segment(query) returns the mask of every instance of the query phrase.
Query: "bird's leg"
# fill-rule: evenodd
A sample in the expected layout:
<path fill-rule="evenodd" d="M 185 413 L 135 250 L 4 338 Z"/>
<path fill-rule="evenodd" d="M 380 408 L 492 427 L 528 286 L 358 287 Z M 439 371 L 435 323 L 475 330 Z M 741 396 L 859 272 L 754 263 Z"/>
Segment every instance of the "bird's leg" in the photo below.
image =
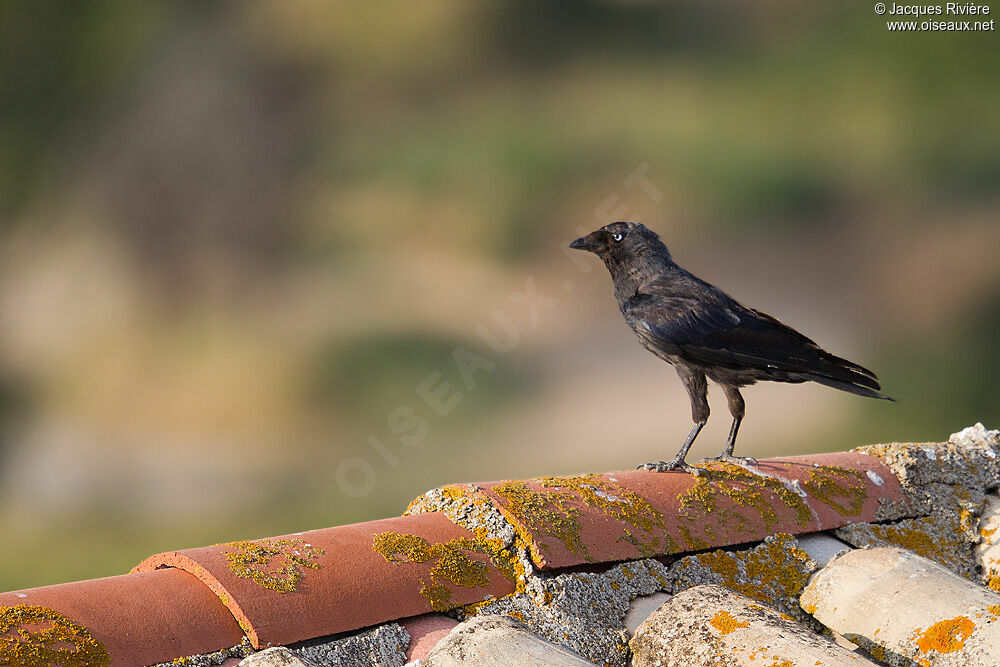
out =
<path fill-rule="evenodd" d="M 678 452 L 669 462 L 663 461 L 646 463 L 637 467 L 637 469 L 650 471 L 663 472 L 679 469 L 693 474 L 698 475 L 704 472 L 702 469 L 694 467 L 686 463 L 685 458 L 694 441 L 706 423 L 705 421 L 695 423 Z"/>
<path fill-rule="evenodd" d="M 739 428 L 745 414 L 745 403 L 737 387 L 722 385 L 728 399 L 730 411 L 733 416 L 733 420 L 725 449 L 719 456 L 709 458 L 704 460 L 729 462 L 735 464 L 749 464 L 758 465 L 757 460 L 751 457 L 738 457 L 733 455 L 735 443 Z"/>
<path fill-rule="evenodd" d="M 701 474 L 703 470 L 686 464 L 685 458 L 691 446 L 708 419 L 710 412 L 707 396 L 707 379 L 703 373 L 689 366 L 681 364 L 675 364 L 675 368 L 690 397 L 694 425 L 688 435 L 680 449 L 672 460 L 668 462 L 661 461 L 654 463 L 649 463 L 638 466 L 639 469 L 661 472 L 678 469 L 697 475 Z"/>

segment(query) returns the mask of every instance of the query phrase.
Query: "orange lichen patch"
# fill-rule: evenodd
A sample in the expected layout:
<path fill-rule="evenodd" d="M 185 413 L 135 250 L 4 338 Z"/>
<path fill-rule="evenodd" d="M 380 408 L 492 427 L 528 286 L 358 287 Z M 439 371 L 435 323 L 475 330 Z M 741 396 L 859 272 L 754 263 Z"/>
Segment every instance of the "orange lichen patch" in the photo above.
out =
<path fill-rule="evenodd" d="M 966 640 L 970 637 L 976 626 L 972 620 L 964 616 L 960 616 L 955 618 L 938 622 L 931 626 L 925 631 L 918 628 L 911 639 L 915 642 L 921 652 L 926 653 L 933 651 L 940 653 L 951 653 L 962 649 Z"/>
<path fill-rule="evenodd" d="M 979 529 L 979 533 L 982 538 L 987 539 L 991 538 L 993 534 L 997 532 L 997 528 L 993 528 L 991 529 Z"/>
<path fill-rule="evenodd" d="M 645 499 L 633 491 L 615 482 L 596 475 L 582 475 L 571 477 L 544 477 L 527 481 L 507 481 L 493 487 L 492 491 L 507 501 L 506 514 L 514 526 L 530 535 L 547 534 L 559 540 L 567 550 L 589 562 L 594 562 L 580 535 L 580 503 L 631 527 L 623 530 L 620 539 L 636 546 L 643 556 L 652 556 L 662 552 L 675 550 L 672 539 L 665 533 L 666 523 L 664 516 Z M 528 484 L 544 487 L 536 490 Z"/>
<path fill-rule="evenodd" d="M 766 667 L 795 667 L 794 663 L 788 659 L 774 658 L 774 661 Z M 821 664 L 818 660 L 815 664 Z"/>
<path fill-rule="evenodd" d="M 396 564 L 434 562 L 429 571 L 429 580 L 421 580 L 421 595 L 429 601 L 434 611 L 448 611 L 451 607 L 452 592 L 442 581 L 448 581 L 455 585 L 468 588 L 489 586 L 486 563 L 468 557 L 469 552 L 485 553 L 481 544 L 474 540 L 466 538 L 456 538 L 444 543 L 434 544 L 419 536 L 392 532 L 377 533 L 373 539 L 373 549 L 384 557 L 388 562 Z"/>
<path fill-rule="evenodd" d="M 749 621 L 738 621 L 727 611 L 721 610 L 708 622 L 714 627 L 723 635 L 728 634 L 739 628 L 744 628 L 749 626 Z"/>
<path fill-rule="evenodd" d="M 239 577 L 253 580 L 262 587 L 281 593 L 286 593 L 294 591 L 303 574 L 301 568 L 319 569 L 323 567 L 313 561 L 326 552 L 322 549 L 317 548 L 299 539 L 259 539 L 261 540 L 231 542 L 223 545 L 234 550 L 224 553 L 230 569 Z"/>
<path fill-rule="evenodd" d="M 104 646 L 93 637 L 87 628 L 46 607 L 33 605 L 19 605 L 0 609 L 0 664 L 12 667 L 48 667 L 53 664 L 68 667 L 108 667 L 111 662 L 110 655 Z"/>
<path fill-rule="evenodd" d="M 1000 604 L 996 604 L 994 605 L 990 605 L 986 608 L 989 613 L 995 616 L 1000 616 Z"/>
<path fill-rule="evenodd" d="M 992 569 L 985 583 L 987 587 L 996 592 L 1000 593 L 1000 573 Z"/>

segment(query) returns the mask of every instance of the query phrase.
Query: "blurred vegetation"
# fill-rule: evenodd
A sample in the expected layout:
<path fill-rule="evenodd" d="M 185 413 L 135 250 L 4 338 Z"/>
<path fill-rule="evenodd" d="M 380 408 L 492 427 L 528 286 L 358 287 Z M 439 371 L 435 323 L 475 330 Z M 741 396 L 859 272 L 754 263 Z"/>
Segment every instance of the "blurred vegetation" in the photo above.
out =
<path fill-rule="evenodd" d="M 389 406 L 418 401 L 417 388 L 436 373 L 427 387 L 428 391 L 435 391 L 446 385 L 445 400 L 457 391 L 470 396 L 471 408 L 468 401 L 459 414 L 464 418 L 475 417 L 477 411 L 498 409 L 498 403 L 517 394 L 528 393 L 533 385 L 527 369 L 514 367 L 511 363 L 497 367 L 484 350 L 468 349 L 468 343 L 431 334 L 418 334 L 395 336 L 380 333 L 350 340 L 335 339 L 320 348 L 309 364 L 310 372 L 308 399 L 321 407 L 341 410 L 373 420 L 381 419 Z M 455 349 L 462 349 L 474 356 L 468 363 L 475 364 L 469 375 L 476 391 L 469 392 L 454 357 Z M 488 375 L 488 381 L 480 383 Z"/>
<path fill-rule="evenodd" d="M 0 589 L 118 573 L 154 551 L 369 519 L 400 512 L 411 497 L 440 482 L 632 465 L 687 432 L 687 408 L 666 403 L 673 377 L 633 350 L 610 300 L 605 275 L 577 273 L 556 248 L 617 206 L 662 232 L 680 262 L 879 372 L 895 406 L 815 392 L 817 412 L 766 413 L 755 399 L 742 439 L 759 454 L 795 453 L 885 439 L 938 439 L 976 420 L 998 426 L 1000 235 L 1000 58 L 995 33 L 889 33 L 870 7 L 839 3 L 463 2 L 431 0 L 420 5 L 261 0 L 219 4 L 90 0 L 70 4 L 7 2 L 0 11 L 0 401 L 0 528 L 19 546 L 0 555 Z M 418 448 L 401 447 L 385 431 L 386 416 L 433 371 L 458 388 L 451 351 L 464 346 L 497 364 L 448 420 L 431 419 L 428 440 Z M 348 498 L 332 482 L 339 462 L 353 455 L 372 460 L 377 487 L 366 499 Z M 486 352 L 475 331 L 499 310 L 515 319 L 521 342 L 509 353 Z M 539 293 L 559 296 L 559 310 L 534 324 L 512 296 L 528 276 L 537 277 Z M 401 463 L 386 466 L 364 443 L 369 432 L 385 440 Z M 622 183 L 642 163 L 662 200 Z M 621 394 L 664 380 L 664 400 Z M 632 426 L 626 441 L 608 442 L 616 419 Z"/>

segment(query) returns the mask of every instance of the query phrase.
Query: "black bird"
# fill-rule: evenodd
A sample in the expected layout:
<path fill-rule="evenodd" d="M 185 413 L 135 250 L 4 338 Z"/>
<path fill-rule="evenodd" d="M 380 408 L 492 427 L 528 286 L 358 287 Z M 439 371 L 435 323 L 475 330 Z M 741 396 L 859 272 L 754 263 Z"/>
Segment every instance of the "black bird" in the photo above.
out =
<path fill-rule="evenodd" d="M 684 458 L 709 417 L 706 377 L 723 386 L 733 420 L 724 453 L 712 459 L 739 463 L 756 462 L 750 458 L 732 456 L 736 438 L 746 407 L 739 388 L 762 380 L 793 383 L 814 382 L 862 396 L 892 400 L 879 392 L 880 385 L 874 372 L 823 350 L 812 340 L 764 312 L 745 307 L 714 286 L 698 278 L 674 263 L 668 250 L 656 234 L 638 222 L 615 222 L 571 243 L 569 247 L 592 252 L 603 260 L 613 279 L 614 293 L 624 318 L 647 350 L 674 366 L 690 397 L 694 425 L 673 460 L 644 464 L 638 468 L 662 472 L 678 468 L 697 474 L 701 471 L 687 464 Z"/>

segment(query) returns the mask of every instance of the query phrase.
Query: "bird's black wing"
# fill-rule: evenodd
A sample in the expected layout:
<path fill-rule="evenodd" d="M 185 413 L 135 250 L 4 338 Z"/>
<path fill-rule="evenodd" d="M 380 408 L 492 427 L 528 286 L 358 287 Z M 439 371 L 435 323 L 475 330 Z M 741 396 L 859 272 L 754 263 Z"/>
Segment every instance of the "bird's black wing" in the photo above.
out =
<path fill-rule="evenodd" d="M 623 314 L 631 320 L 638 334 L 652 348 L 699 364 L 734 369 L 753 369 L 774 380 L 808 379 L 863 395 L 881 397 L 877 392 L 880 386 L 874 372 L 822 350 L 815 342 L 769 315 L 742 306 L 715 289 L 707 295 L 703 292 L 696 297 L 674 287 L 666 294 L 638 293 L 623 304 Z"/>

